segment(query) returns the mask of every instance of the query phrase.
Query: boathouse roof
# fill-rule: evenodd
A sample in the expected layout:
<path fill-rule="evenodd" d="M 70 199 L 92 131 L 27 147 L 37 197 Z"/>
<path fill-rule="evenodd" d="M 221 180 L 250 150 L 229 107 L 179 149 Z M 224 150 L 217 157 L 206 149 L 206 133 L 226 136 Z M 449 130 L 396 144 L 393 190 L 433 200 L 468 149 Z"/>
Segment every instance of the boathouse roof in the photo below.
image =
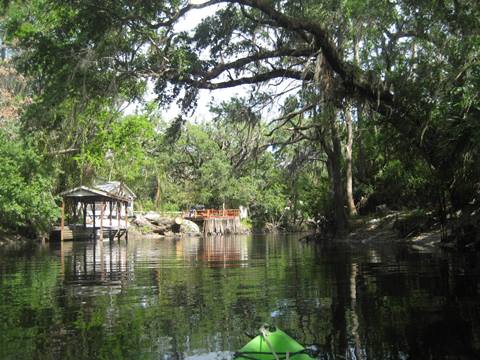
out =
<path fill-rule="evenodd" d="M 112 193 L 95 188 L 90 188 L 85 186 L 81 186 L 73 189 L 62 192 L 60 195 L 65 198 L 74 198 L 83 202 L 90 201 L 120 201 L 124 203 L 129 203 L 132 199 Z"/>
<path fill-rule="evenodd" d="M 102 191 L 132 200 L 136 199 L 136 196 L 132 190 L 125 184 L 119 181 L 112 181 L 101 184 L 99 184 L 95 185 L 95 189 L 98 189 Z"/>

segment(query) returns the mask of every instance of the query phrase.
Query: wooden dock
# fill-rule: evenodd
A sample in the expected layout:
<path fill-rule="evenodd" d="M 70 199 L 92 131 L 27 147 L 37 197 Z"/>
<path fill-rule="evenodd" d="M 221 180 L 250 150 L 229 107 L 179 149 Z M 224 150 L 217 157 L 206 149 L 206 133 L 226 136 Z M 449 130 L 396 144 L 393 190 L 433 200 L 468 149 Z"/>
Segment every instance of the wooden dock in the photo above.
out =
<path fill-rule="evenodd" d="M 78 240 L 92 240 L 98 238 L 104 240 L 119 238 L 126 236 L 128 230 L 124 227 L 116 228 L 102 227 L 104 228 L 96 227 L 85 227 L 82 225 L 77 226 L 75 225 L 68 225 L 64 226 L 63 233 L 63 241 Z M 61 226 L 55 226 L 50 233 L 50 240 L 55 241 L 62 241 L 61 231 L 62 233 Z M 102 231 L 102 234 L 99 232 Z"/>
<path fill-rule="evenodd" d="M 240 234 L 242 229 L 240 221 L 240 209 L 205 209 L 203 210 L 197 210 L 184 213 L 184 218 L 194 222 L 202 228 L 205 235 L 210 234 Z"/>

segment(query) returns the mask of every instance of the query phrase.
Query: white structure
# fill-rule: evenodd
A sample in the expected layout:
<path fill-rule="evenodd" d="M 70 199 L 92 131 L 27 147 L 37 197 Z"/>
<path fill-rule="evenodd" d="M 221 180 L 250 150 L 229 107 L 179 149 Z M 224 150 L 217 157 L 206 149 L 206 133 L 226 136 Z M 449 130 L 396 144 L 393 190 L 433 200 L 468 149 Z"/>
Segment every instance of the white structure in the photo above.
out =
<path fill-rule="evenodd" d="M 241 206 L 239 207 L 240 213 L 239 215 L 240 219 L 244 219 L 248 217 L 248 211 L 247 207 Z"/>
<path fill-rule="evenodd" d="M 132 190 L 126 185 L 118 181 L 111 181 L 106 183 L 95 185 L 94 188 L 105 192 L 109 194 L 114 195 L 118 197 L 125 198 L 129 200 L 128 205 L 128 212 L 129 216 L 133 215 L 134 209 L 134 201 L 136 198 L 136 196 Z M 125 209 L 122 209 L 122 216 L 126 215 L 125 214 Z"/>

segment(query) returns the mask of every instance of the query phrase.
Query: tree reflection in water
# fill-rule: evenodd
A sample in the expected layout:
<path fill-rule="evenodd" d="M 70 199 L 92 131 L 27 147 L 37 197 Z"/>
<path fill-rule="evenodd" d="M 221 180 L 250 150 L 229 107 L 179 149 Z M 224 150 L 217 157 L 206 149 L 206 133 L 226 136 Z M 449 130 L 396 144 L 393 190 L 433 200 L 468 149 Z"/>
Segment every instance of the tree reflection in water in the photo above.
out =
<path fill-rule="evenodd" d="M 341 243 L 301 244 L 296 237 L 271 236 L 267 237 L 234 236 L 223 237 L 147 240 L 63 243 L 42 247 L 31 253 L 0 254 L 0 358 L 170 358 L 215 359 L 228 358 L 249 339 L 243 333 L 252 333 L 263 321 L 273 322 L 304 344 L 315 343 L 322 349 L 321 358 L 372 359 L 401 359 L 412 358 L 433 359 L 478 358 L 480 349 L 479 272 L 477 255 L 462 255 L 415 252 L 401 245 L 350 245 Z"/>

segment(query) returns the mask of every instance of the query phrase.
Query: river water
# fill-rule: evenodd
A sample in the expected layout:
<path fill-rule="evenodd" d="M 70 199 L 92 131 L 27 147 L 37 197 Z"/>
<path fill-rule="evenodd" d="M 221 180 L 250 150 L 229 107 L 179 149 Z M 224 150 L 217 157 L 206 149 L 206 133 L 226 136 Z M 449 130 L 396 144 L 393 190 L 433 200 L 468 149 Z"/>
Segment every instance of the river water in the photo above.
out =
<path fill-rule="evenodd" d="M 334 242 L 317 245 L 301 243 L 297 237 L 269 236 L 221 237 L 153 240 L 144 239 L 115 242 L 71 242 L 44 245 L 27 252 L 0 254 L 0 359 L 7 359 L 230 359 L 233 353 L 249 340 L 245 332 L 253 334 L 263 322 L 275 324 L 303 344 L 317 344 L 320 359 L 474 359 L 480 357 L 480 260 L 476 254 L 454 254 L 413 250 L 401 244 L 370 244 L 356 245 Z"/>

